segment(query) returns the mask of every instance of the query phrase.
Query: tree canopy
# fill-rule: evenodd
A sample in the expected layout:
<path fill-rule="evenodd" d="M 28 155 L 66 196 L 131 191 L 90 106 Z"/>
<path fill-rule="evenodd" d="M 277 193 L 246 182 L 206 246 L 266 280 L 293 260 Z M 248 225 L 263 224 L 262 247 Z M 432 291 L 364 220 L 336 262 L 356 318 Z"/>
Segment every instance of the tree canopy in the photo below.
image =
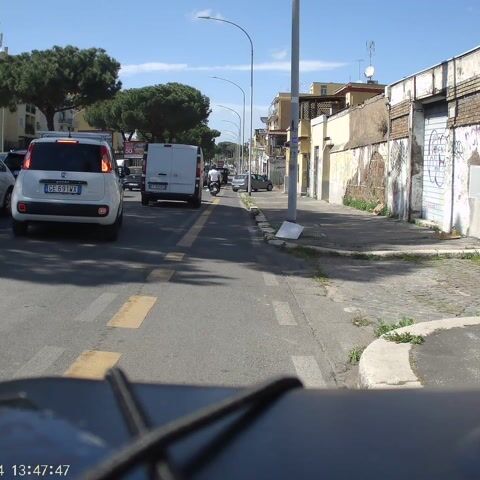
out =
<path fill-rule="evenodd" d="M 37 50 L 13 56 L 7 56 L 0 61 L 0 105 L 12 107 L 19 103 L 31 103 L 41 110 L 46 117 L 49 130 L 54 130 L 54 116 L 56 112 L 71 109 L 80 109 L 101 100 L 112 98 L 121 87 L 121 82 L 117 80 L 120 64 L 102 49 L 95 48 L 81 49 L 71 46 L 62 47 L 56 46 L 51 49 L 41 51 Z"/>
<path fill-rule="evenodd" d="M 117 93 L 113 99 L 96 103 L 86 109 L 85 118 L 90 125 L 102 129 L 109 129 L 120 131 L 126 140 L 126 132 L 130 132 L 130 137 L 136 130 L 145 141 L 171 142 L 200 145 L 203 149 L 205 158 L 212 158 L 215 152 L 215 144 L 214 139 L 220 135 L 219 131 L 210 129 L 207 124 L 207 120 L 210 113 L 210 100 L 198 90 L 190 86 L 178 83 L 168 83 L 152 86 L 123 90 Z"/>
<path fill-rule="evenodd" d="M 173 82 L 158 85 L 121 91 L 112 100 L 98 103 L 87 109 L 85 118 L 93 126 L 100 128 L 109 128 L 123 132 L 131 132 L 137 130 L 147 141 L 162 141 L 166 142 L 178 140 L 178 136 L 206 122 L 210 113 L 210 106 L 209 99 L 198 90 L 187 85 Z"/>

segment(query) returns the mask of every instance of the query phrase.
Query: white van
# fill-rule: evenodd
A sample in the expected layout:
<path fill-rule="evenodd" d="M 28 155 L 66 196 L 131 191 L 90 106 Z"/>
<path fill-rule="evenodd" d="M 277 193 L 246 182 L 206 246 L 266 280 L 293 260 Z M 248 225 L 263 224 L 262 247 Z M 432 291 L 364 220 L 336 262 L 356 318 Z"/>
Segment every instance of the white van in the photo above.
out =
<path fill-rule="evenodd" d="M 146 148 L 143 159 L 141 187 L 141 197 L 142 205 L 148 205 L 150 201 L 161 200 L 179 200 L 186 201 L 197 208 L 201 205 L 203 171 L 204 167 L 202 149 L 197 146 L 178 144 L 157 144 L 149 143 Z"/>

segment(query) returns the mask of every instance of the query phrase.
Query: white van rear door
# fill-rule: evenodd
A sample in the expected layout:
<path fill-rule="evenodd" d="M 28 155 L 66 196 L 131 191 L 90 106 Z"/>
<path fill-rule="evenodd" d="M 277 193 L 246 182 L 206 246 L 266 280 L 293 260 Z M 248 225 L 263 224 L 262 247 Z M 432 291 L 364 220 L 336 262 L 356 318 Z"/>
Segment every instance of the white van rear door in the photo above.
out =
<path fill-rule="evenodd" d="M 147 162 L 145 184 L 145 191 L 154 193 L 155 192 L 170 192 L 172 161 L 172 146 L 167 144 L 149 144 L 147 156 Z"/>
<path fill-rule="evenodd" d="M 171 177 L 170 192 L 175 193 L 192 195 L 195 191 L 195 187 L 197 167 L 197 147 L 180 145 L 175 145 L 173 149 L 173 155 Z"/>

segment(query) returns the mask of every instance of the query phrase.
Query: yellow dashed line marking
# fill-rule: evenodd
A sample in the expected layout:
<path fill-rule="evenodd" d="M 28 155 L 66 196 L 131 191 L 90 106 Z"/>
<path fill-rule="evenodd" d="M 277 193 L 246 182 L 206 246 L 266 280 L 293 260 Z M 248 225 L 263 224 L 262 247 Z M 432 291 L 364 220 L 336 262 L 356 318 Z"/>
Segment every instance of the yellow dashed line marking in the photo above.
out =
<path fill-rule="evenodd" d="M 110 326 L 122 328 L 133 328 L 131 329 L 139 328 L 152 307 L 155 304 L 157 297 L 145 296 L 131 296 L 128 300 L 108 323 L 107 325 Z"/>
<path fill-rule="evenodd" d="M 220 198 L 215 198 L 205 212 L 202 213 L 195 223 L 190 229 L 182 238 L 177 244 L 178 247 L 191 247 L 201 231 L 212 212 L 215 206 L 220 202 Z"/>
<path fill-rule="evenodd" d="M 84 351 L 74 362 L 64 374 L 65 377 L 71 377 L 89 379 L 103 379 L 107 370 L 114 366 L 120 358 L 121 354 L 116 352 L 96 351 Z"/>
<path fill-rule="evenodd" d="M 165 256 L 165 260 L 174 262 L 178 262 L 183 261 L 185 254 L 186 253 L 176 252 L 170 252 Z"/>
<path fill-rule="evenodd" d="M 159 268 L 152 270 L 150 274 L 148 275 L 147 280 L 149 282 L 167 282 L 171 279 L 175 272 L 176 271 L 172 270 L 166 269 Z"/>

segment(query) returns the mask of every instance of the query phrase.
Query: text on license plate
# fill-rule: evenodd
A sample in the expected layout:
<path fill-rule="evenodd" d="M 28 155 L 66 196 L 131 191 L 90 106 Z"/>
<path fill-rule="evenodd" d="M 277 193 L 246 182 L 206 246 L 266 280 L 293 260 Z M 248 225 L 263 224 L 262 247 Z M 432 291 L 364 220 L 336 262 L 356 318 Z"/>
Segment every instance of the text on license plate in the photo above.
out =
<path fill-rule="evenodd" d="M 68 194 L 81 195 L 81 185 L 58 184 L 46 184 L 44 187 L 44 193 L 55 193 Z"/>
<path fill-rule="evenodd" d="M 167 184 L 165 183 L 149 183 L 149 188 L 153 190 L 166 190 L 167 186 Z"/>

